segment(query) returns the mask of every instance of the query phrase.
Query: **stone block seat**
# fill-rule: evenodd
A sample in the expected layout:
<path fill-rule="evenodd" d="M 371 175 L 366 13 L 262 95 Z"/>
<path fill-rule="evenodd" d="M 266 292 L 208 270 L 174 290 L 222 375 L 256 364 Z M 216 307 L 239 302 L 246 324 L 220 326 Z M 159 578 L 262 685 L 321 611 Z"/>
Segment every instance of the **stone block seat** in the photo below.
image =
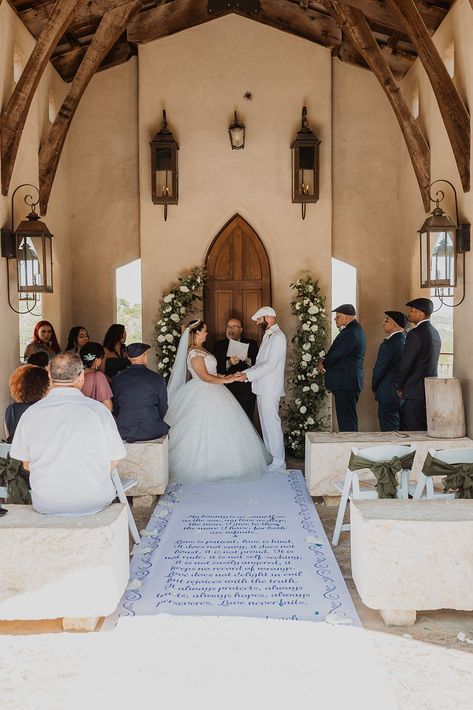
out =
<path fill-rule="evenodd" d="M 123 504 L 113 504 L 95 515 L 72 517 L 37 514 L 30 505 L 5 505 L 9 512 L 0 519 L 1 572 L 0 577 L 0 620 L 30 620 L 63 618 L 63 629 L 94 629 L 99 617 L 108 615 L 115 610 L 128 582 L 129 576 L 129 547 L 127 514 Z"/>
<path fill-rule="evenodd" d="M 473 611 L 473 556 L 471 550 L 473 535 L 473 500 L 418 500 L 357 500 L 351 502 L 351 556 L 353 580 L 363 603 L 370 608 L 379 610 L 386 625 L 411 625 L 415 623 L 417 611 L 425 610 L 448 609 Z"/>
<path fill-rule="evenodd" d="M 153 503 L 156 496 L 165 492 L 169 479 L 168 462 L 168 435 L 158 439 L 131 443 L 124 442 L 127 452 L 127 457 L 118 462 L 117 469 L 121 478 L 132 478 L 137 480 L 137 485 L 130 490 L 129 494 L 133 499 L 133 504 L 143 507 L 150 507 Z"/>
<path fill-rule="evenodd" d="M 352 448 L 365 448 L 384 445 L 392 445 L 413 444 L 416 448 L 416 454 L 411 473 L 411 480 L 417 481 L 429 448 L 442 449 L 449 448 L 473 448 L 473 440 L 467 437 L 463 437 L 452 439 L 442 439 L 428 436 L 426 431 L 414 432 L 307 432 L 305 440 L 305 476 L 308 489 L 311 496 L 340 497 L 340 491 L 336 485 L 337 481 L 344 478 Z M 361 481 L 374 481 L 371 473 L 365 472 L 359 476 Z"/>

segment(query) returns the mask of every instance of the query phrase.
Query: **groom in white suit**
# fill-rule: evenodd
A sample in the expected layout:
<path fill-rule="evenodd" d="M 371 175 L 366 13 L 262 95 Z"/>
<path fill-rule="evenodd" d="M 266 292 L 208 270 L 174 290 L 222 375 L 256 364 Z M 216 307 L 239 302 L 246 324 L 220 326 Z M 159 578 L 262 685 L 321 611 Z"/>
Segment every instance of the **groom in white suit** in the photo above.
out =
<path fill-rule="evenodd" d="M 251 382 L 253 393 L 257 395 L 257 405 L 264 443 L 267 449 L 274 458 L 268 469 L 270 471 L 285 470 L 285 454 L 283 434 L 279 414 L 280 398 L 285 395 L 284 386 L 284 376 L 287 344 L 285 335 L 276 323 L 276 313 L 272 307 L 262 307 L 252 316 L 252 320 L 265 328 L 264 334 L 256 360 L 255 365 L 241 373 L 240 380 Z"/>

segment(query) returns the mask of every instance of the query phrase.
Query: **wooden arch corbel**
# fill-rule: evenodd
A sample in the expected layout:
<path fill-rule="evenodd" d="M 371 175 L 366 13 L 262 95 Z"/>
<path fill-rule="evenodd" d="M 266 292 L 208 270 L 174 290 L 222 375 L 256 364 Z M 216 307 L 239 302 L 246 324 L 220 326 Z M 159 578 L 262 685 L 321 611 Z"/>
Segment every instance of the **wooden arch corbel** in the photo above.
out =
<path fill-rule="evenodd" d="M 412 117 L 408 105 L 402 96 L 389 66 L 380 49 L 362 12 L 354 8 L 345 5 L 338 0 L 323 0 L 327 9 L 337 21 L 348 39 L 363 59 L 369 66 L 379 81 L 392 107 L 400 126 L 410 157 L 420 190 L 425 211 L 429 211 L 430 203 L 428 188 L 430 181 L 430 148 L 420 129 L 418 122 Z"/>
<path fill-rule="evenodd" d="M 134 0 L 108 11 L 104 14 L 84 57 L 71 84 L 69 92 L 65 98 L 47 137 L 41 144 L 39 152 L 39 175 L 40 209 L 42 215 L 46 214 L 52 187 L 63 148 L 69 128 L 80 100 L 90 81 L 103 60 L 127 26 L 131 18 L 141 8 L 143 0 Z"/>
<path fill-rule="evenodd" d="M 418 56 L 428 76 L 437 101 L 455 158 L 464 192 L 468 192 L 470 188 L 470 115 L 455 86 L 436 48 L 417 8 L 413 0 L 387 0 L 389 7 L 398 17 L 416 50 Z"/>
<path fill-rule="evenodd" d="M 68 27 L 77 5 L 77 0 L 57 0 L 50 14 L 48 23 L 41 32 L 19 80 L 4 110 L 0 120 L 1 142 L 1 172 L 2 194 L 7 196 L 23 129 L 26 122 L 31 103 L 46 66 L 60 38 Z"/>

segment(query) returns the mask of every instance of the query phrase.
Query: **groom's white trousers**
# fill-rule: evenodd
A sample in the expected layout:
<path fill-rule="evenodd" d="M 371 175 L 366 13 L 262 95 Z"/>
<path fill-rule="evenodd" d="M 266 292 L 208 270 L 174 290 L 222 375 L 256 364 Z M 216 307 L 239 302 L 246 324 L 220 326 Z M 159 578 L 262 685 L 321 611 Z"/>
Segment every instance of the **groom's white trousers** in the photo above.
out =
<path fill-rule="evenodd" d="M 279 412 L 280 397 L 275 397 L 263 395 L 257 395 L 257 403 L 258 411 L 264 443 L 267 449 L 273 457 L 273 462 L 272 466 L 277 467 L 285 468 L 285 454 L 283 434 Z"/>

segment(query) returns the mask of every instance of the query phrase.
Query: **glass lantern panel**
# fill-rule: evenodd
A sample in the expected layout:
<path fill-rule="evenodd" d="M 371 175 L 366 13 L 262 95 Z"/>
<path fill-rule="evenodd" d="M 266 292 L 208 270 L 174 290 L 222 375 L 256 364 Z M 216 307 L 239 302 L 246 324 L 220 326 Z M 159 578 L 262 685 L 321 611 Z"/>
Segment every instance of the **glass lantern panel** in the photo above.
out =
<path fill-rule="evenodd" d="M 242 147 L 244 143 L 244 129 L 240 127 L 234 127 L 230 129 L 231 133 L 231 139 L 232 145 L 234 149 L 238 149 Z"/>
<path fill-rule="evenodd" d="M 17 253 L 18 285 L 19 292 L 33 292 L 36 286 L 41 285 L 41 277 L 40 258 L 36 250 L 35 245 L 31 237 L 21 236 L 18 246 Z"/>
<path fill-rule="evenodd" d="M 447 231 L 435 233 L 431 235 L 431 241 L 432 249 L 430 265 L 431 279 L 432 285 L 439 287 L 445 287 L 454 286 L 456 282 L 455 273 L 455 257 L 454 234 Z"/>
<path fill-rule="evenodd" d="M 422 232 L 420 235 L 420 261 L 421 283 L 421 287 L 425 288 L 430 286 L 430 280 L 431 272 L 430 274 L 431 262 L 430 237 L 429 232 Z"/>
<path fill-rule="evenodd" d="M 315 175 L 315 150 L 313 146 L 301 146 L 299 149 L 299 154 L 298 189 L 299 195 L 314 195 Z"/>
<path fill-rule="evenodd" d="M 44 284 L 48 292 L 53 292 L 52 267 L 52 240 L 49 238 L 44 238 L 44 262 L 45 268 L 44 277 Z"/>
<path fill-rule="evenodd" d="M 173 196 L 173 166 L 172 151 L 171 147 L 160 147 L 156 149 L 156 197 L 169 197 Z"/>

